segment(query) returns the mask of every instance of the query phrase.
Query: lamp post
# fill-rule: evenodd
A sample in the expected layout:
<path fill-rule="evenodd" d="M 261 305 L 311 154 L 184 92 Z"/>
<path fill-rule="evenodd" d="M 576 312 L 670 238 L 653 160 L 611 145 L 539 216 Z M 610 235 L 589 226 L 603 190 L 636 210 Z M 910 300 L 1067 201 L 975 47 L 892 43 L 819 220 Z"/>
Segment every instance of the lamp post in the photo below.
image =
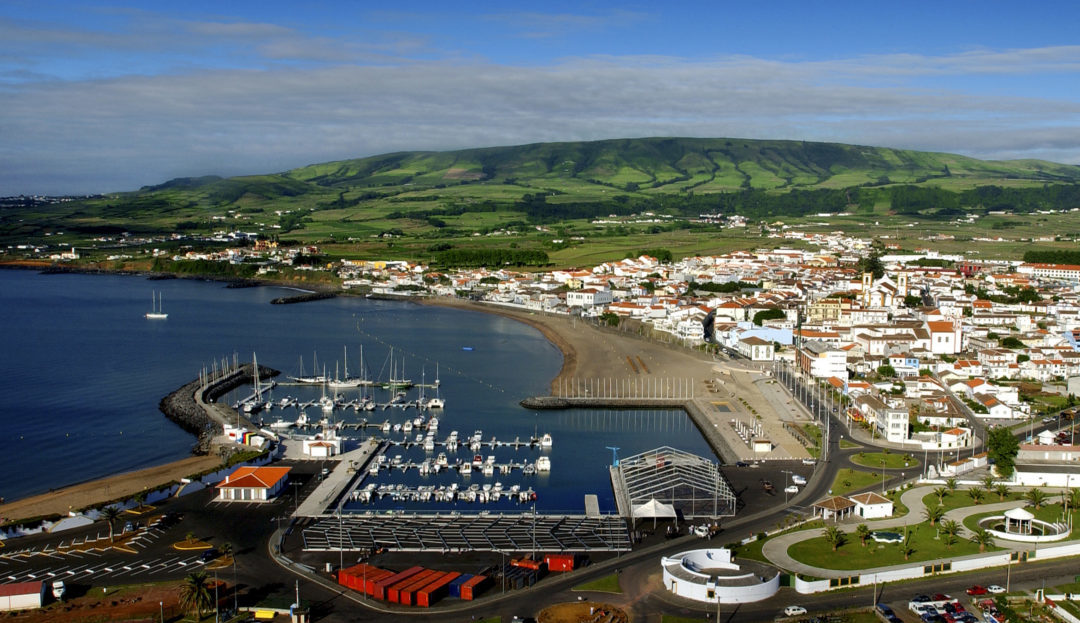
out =
<path fill-rule="evenodd" d="M 159 601 L 160 622 L 160 623 L 164 623 L 163 602 L 164 601 Z"/>
<path fill-rule="evenodd" d="M 781 470 L 785 475 L 785 506 L 788 502 L 788 484 L 790 476 L 792 472 L 788 470 Z"/>

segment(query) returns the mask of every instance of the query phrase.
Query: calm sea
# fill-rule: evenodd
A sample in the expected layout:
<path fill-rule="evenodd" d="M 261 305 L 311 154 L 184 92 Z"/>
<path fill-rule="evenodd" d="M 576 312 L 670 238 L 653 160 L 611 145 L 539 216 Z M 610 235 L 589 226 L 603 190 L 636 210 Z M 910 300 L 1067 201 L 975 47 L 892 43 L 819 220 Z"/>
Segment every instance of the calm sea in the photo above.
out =
<path fill-rule="evenodd" d="M 218 283 L 187 280 L 152 281 L 131 276 L 41 275 L 28 271 L 0 271 L 0 315 L 6 344 L 0 363 L 1 414 L 7 434 L 0 438 L 0 496 L 15 499 L 69 484 L 187 457 L 194 439 L 159 413 L 159 399 L 222 359 L 248 361 L 257 353 L 259 363 L 283 371 L 283 376 L 300 373 L 300 360 L 310 374 L 314 357 L 333 376 L 334 365 L 343 366 L 346 346 L 350 373 L 359 374 L 362 347 L 364 367 L 372 377 L 388 377 L 391 345 L 397 370 L 415 381 L 440 379 L 440 394 L 447 402 L 437 439 L 456 429 L 464 439 L 481 429 L 485 439 L 528 439 L 536 432 L 553 434 L 552 472 L 544 478 L 524 478 L 519 471 L 493 480 L 474 474 L 472 483 L 500 481 L 538 490 L 537 510 L 582 512 L 584 493 L 597 493 L 605 511 L 614 507 L 607 469 L 615 446 L 621 457 L 665 445 L 708 456 L 711 451 L 682 411 L 592 411 L 532 412 L 517 405 L 526 396 L 543 393 L 561 366 L 561 353 L 534 328 L 503 317 L 470 311 L 349 297 L 292 305 L 269 305 L 270 300 L 290 293 L 280 288 L 229 289 Z M 345 420 L 405 421 L 400 409 L 355 414 L 349 409 Z M 535 461 L 539 451 L 501 449 L 493 453 L 502 461 Z M 162 295 L 167 320 L 145 320 L 154 291 Z M 272 396 L 318 397 L 318 389 L 280 386 Z M 397 479 L 406 484 L 446 484 L 448 475 L 424 482 L 413 472 Z M 267 420 L 295 416 L 294 408 L 266 413 Z M 423 461 L 422 449 L 399 452 Z M 473 455 L 463 448 L 460 458 Z"/>

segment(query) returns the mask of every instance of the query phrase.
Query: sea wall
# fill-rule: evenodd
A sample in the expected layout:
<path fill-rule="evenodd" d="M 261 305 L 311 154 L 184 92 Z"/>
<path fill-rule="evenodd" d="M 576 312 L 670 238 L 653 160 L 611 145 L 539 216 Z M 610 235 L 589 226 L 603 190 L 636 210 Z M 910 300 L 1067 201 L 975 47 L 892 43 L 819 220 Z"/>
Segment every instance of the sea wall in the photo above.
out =
<path fill-rule="evenodd" d="M 732 464 L 739 460 L 738 455 L 730 448 L 697 402 L 693 400 L 654 398 L 602 398 L 594 397 L 586 398 L 551 396 L 533 396 L 519 402 L 523 408 L 539 410 L 584 409 L 680 409 L 685 411 L 716 455 L 723 463 Z"/>
<path fill-rule="evenodd" d="M 158 408 L 171 420 L 198 438 L 192 453 L 199 454 L 208 454 L 213 436 L 222 432 L 222 424 L 206 406 L 235 388 L 253 381 L 253 364 L 245 364 L 236 370 L 204 387 L 199 379 L 186 384 L 163 398 Z M 259 366 L 259 376 L 264 379 L 278 375 L 279 371 L 263 366 Z"/>

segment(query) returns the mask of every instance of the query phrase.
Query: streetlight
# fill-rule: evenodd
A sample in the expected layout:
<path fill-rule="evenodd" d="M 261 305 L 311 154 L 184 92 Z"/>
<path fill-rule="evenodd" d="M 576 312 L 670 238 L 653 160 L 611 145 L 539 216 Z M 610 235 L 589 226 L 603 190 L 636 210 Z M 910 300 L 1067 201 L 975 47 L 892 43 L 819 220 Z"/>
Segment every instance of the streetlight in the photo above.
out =
<path fill-rule="evenodd" d="M 785 475 L 785 506 L 788 501 L 788 484 L 790 475 L 792 472 L 788 470 L 781 470 Z"/>
<path fill-rule="evenodd" d="M 164 623 L 163 602 L 164 601 L 159 601 L 160 621 L 160 623 Z"/>

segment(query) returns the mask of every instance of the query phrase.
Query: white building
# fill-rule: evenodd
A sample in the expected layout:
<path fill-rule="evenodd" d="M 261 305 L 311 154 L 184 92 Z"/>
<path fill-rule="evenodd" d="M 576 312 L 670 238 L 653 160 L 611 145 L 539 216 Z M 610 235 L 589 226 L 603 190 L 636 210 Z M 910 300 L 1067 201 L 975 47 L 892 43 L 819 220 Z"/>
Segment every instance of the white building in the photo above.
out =
<path fill-rule="evenodd" d="M 740 340 L 737 344 L 737 350 L 743 356 L 753 361 L 772 361 L 774 357 L 774 344 L 758 337 L 751 336 Z"/>
<path fill-rule="evenodd" d="M 855 503 L 855 514 L 865 519 L 873 519 L 889 517 L 893 514 L 893 502 L 877 493 L 870 492 L 848 496 L 848 499 Z"/>

